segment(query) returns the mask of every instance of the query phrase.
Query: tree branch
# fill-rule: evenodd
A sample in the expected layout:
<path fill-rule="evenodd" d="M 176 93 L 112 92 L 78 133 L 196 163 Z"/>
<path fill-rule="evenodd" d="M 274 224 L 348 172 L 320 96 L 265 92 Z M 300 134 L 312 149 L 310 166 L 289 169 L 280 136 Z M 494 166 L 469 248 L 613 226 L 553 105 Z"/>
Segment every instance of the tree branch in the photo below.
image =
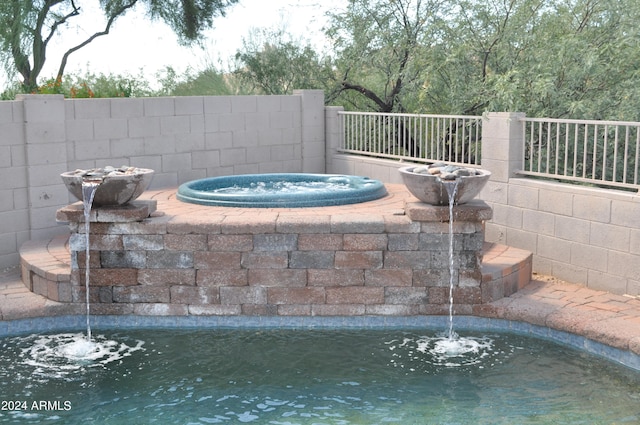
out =
<path fill-rule="evenodd" d="M 341 83 L 343 90 L 353 90 L 359 92 L 367 98 L 373 101 L 379 108 L 381 112 L 391 112 L 389 106 L 372 91 L 362 86 L 356 84 L 352 84 L 345 81 Z"/>
<path fill-rule="evenodd" d="M 10 42 L 9 42 L 11 54 L 17 70 L 19 74 L 23 77 L 23 84 L 26 88 L 28 84 L 31 76 L 31 69 L 28 56 L 24 51 L 20 42 L 22 30 L 21 26 L 17 23 L 22 19 L 21 16 L 23 12 L 21 6 L 18 2 L 14 2 L 12 6 L 12 14 L 14 21 L 10 27 L 9 25 L 10 30 L 9 35 Z"/>
<path fill-rule="evenodd" d="M 134 6 L 139 0 L 130 0 L 129 2 L 114 10 L 111 14 L 103 31 L 97 32 L 92 35 L 84 41 L 76 46 L 73 47 L 65 52 L 62 58 L 56 79 L 60 79 L 64 73 L 67 64 L 68 58 L 71 54 L 92 42 L 95 38 L 109 34 L 110 29 L 113 23 L 119 16 L 123 15 L 126 11 Z"/>
<path fill-rule="evenodd" d="M 75 4 L 73 0 L 71 1 L 72 11 L 58 19 L 52 24 L 48 35 L 43 41 L 42 36 L 42 32 L 45 20 L 51 8 L 57 4 L 61 3 L 65 0 L 48 0 L 38 16 L 36 29 L 33 46 L 34 58 L 33 73 L 36 77 L 40 72 L 46 60 L 46 53 L 47 45 L 55 34 L 59 26 L 65 23 L 69 19 L 80 14 L 79 9 Z"/>

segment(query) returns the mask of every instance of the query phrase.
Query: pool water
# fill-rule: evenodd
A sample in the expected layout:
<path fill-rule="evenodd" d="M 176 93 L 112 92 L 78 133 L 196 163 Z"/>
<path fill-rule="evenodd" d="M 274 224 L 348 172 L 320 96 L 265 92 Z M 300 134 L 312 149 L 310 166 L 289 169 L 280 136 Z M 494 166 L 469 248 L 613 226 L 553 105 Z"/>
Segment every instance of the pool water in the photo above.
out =
<path fill-rule="evenodd" d="M 129 424 L 213 424 L 217 423 L 294 424 L 589 424 L 638 423 L 640 419 L 640 373 L 551 342 L 512 334 L 463 334 L 479 348 L 463 356 L 447 356 L 435 348 L 438 339 L 433 332 L 391 330 L 320 330 L 156 329 L 94 332 L 96 340 L 111 347 L 110 354 L 89 360 L 56 362 L 51 360 L 51 346 L 78 335 L 33 335 L 0 339 L 0 394 L 3 404 L 0 423 Z"/>

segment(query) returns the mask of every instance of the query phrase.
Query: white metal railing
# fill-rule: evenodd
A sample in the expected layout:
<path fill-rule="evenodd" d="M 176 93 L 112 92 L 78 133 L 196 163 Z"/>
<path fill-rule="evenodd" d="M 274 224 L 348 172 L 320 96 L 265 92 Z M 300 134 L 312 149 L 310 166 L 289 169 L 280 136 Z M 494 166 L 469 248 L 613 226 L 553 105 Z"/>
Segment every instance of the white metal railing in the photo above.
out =
<path fill-rule="evenodd" d="M 342 126 L 342 145 L 338 148 L 340 152 L 384 158 L 428 162 L 445 161 L 449 163 L 471 165 L 480 165 L 481 153 L 482 117 L 474 116 L 407 114 L 373 113 L 340 111 Z"/>
<path fill-rule="evenodd" d="M 523 168 L 519 174 L 607 186 L 639 189 L 640 122 L 601 121 L 524 118 L 523 133 L 524 131 Z"/>

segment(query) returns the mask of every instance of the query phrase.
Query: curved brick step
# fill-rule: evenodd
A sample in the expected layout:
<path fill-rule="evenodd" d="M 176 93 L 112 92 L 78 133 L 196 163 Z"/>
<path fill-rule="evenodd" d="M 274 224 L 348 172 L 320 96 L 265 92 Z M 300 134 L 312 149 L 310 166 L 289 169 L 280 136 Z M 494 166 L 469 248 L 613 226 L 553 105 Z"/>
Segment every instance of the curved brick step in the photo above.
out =
<path fill-rule="evenodd" d="M 504 297 L 508 297 L 524 287 L 531 281 L 532 271 L 532 253 L 528 251 L 500 244 L 490 243 L 485 243 L 483 250 L 482 273 L 483 288 L 492 288 L 496 292 L 492 299 L 496 300 Z M 499 296 L 501 292 L 503 296 Z"/>
<path fill-rule="evenodd" d="M 70 257 L 68 246 L 69 235 L 60 235 L 44 241 L 27 241 L 20 247 L 20 260 L 22 280 L 26 287 L 33 292 L 54 301 L 71 302 L 71 287 L 70 276 L 71 272 Z"/>

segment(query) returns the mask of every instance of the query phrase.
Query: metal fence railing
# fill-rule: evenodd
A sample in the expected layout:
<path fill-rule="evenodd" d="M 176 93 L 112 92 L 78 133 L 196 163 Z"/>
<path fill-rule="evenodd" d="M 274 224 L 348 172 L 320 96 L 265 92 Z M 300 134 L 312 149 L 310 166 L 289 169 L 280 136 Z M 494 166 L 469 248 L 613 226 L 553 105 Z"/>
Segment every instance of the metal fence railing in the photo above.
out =
<path fill-rule="evenodd" d="M 577 183 L 638 190 L 640 183 L 640 122 L 605 121 L 537 118 L 522 118 L 524 148 L 521 167 L 517 174 Z M 373 157 L 429 163 L 442 161 L 454 164 L 480 166 L 482 146 L 482 116 L 403 114 L 355 112 L 340 111 L 343 137 L 339 152 Z"/>
<path fill-rule="evenodd" d="M 519 174 L 607 186 L 637 189 L 639 180 L 640 131 L 640 122 L 601 121 L 525 118 L 523 128 L 524 134 L 523 167 Z"/>
<path fill-rule="evenodd" d="M 424 162 L 432 162 L 445 161 L 449 163 L 480 166 L 481 160 L 482 117 L 474 116 L 369 113 L 339 111 L 342 121 L 343 140 L 339 152 L 383 158 Z"/>

